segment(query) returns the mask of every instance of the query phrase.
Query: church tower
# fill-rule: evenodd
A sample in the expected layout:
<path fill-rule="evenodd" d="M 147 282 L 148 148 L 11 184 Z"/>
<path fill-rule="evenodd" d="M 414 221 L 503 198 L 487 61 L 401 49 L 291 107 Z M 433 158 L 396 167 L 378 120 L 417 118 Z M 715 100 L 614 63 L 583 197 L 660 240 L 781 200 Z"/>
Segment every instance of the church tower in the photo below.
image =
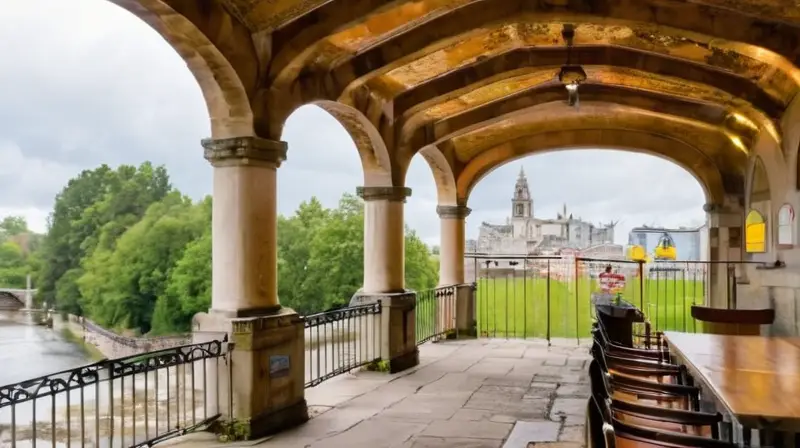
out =
<path fill-rule="evenodd" d="M 533 202 L 529 191 L 528 182 L 524 172 L 524 169 L 521 167 L 518 178 L 516 182 L 514 193 L 512 200 L 512 218 L 517 219 L 530 219 L 533 215 Z"/>

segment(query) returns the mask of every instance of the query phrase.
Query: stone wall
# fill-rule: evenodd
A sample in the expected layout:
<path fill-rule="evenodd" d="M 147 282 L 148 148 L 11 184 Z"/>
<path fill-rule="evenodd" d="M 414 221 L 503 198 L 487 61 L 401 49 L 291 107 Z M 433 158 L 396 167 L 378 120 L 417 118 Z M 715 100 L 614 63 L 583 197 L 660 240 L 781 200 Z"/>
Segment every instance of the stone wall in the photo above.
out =
<path fill-rule="evenodd" d="M 67 329 L 78 338 L 83 339 L 85 343 L 90 344 L 106 357 L 112 359 L 165 349 L 192 343 L 192 334 L 187 334 L 161 337 L 143 338 L 128 337 L 119 335 L 98 325 L 91 321 L 82 317 L 71 315 L 64 317 L 57 315 L 53 319 L 53 329 L 57 331 Z"/>

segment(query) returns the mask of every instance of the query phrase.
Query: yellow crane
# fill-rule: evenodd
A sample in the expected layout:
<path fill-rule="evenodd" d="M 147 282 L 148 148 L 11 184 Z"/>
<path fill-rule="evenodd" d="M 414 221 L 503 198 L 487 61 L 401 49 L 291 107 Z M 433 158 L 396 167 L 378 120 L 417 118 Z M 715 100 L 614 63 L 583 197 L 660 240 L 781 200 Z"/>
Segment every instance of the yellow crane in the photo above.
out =
<path fill-rule="evenodd" d="M 677 255 L 676 247 L 674 241 L 668 233 L 664 232 L 659 239 L 652 256 L 648 255 L 644 247 L 640 245 L 631 245 L 628 249 L 628 259 L 635 261 L 651 262 L 653 259 L 658 260 L 667 260 L 671 261 L 676 259 Z"/>
<path fill-rule="evenodd" d="M 656 260 L 675 260 L 677 256 L 676 246 L 673 240 L 667 232 L 663 233 L 658 242 L 654 251 Z"/>

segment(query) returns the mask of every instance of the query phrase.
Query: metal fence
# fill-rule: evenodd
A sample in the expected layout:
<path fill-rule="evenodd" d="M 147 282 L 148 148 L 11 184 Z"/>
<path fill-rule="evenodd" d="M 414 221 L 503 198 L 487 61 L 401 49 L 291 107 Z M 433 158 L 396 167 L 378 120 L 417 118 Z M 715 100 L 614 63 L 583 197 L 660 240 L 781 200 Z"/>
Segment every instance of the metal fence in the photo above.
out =
<path fill-rule="evenodd" d="M 219 418 L 221 388 L 231 386 L 219 382 L 219 368 L 230 367 L 227 341 L 214 341 L 206 343 L 187 345 L 129 357 L 107 360 L 14 384 L 0 387 L 0 445 L 15 448 L 44 446 L 53 447 L 89 446 L 108 447 L 148 446 L 160 440 L 185 433 Z"/>
<path fill-rule="evenodd" d="M 380 302 L 372 304 L 344 308 L 311 315 L 304 317 L 305 331 L 305 362 L 306 366 L 305 387 L 313 387 L 326 380 L 360 367 L 380 359 L 382 306 Z"/>
<path fill-rule="evenodd" d="M 609 267 L 612 273 L 624 276 L 624 285 L 619 291 L 626 300 L 640 307 L 656 331 L 673 330 L 694 332 L 701 329 L 691 316 L 691 306 L 709 303 L 711 269 L 719 269 L 719 275 L 724 275 L 728 307 L 735 307 L 737 267 L 748 262 L 663 262 L 647 263 L 624 260 L 523 256 L 496 256 L 472 254 L 467 256 L 472 259 L 476 285 L 475 304 L 478 335 L 484 337 L 513 338 L 570 339 L 578 340 L 589 337 L 593 310 L 591 303 L 591 294 L 602 291 L 600 277 Z"/>
<path fill-rule="evenodd" d="M 443 338 L 449 333 L 456 331 L 456 286 L 446 286 L 417 292 L 416 297 L 415 320 L 416 341 L 418 346 L 428 341 Z"/>

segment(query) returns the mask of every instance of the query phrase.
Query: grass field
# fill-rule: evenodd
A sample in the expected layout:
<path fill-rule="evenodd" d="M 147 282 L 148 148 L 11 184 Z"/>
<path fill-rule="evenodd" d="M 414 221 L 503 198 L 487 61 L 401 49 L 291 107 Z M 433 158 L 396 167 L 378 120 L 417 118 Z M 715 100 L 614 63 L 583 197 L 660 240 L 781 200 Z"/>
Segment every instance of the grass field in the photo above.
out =
<path fill-rule="evenodd" d="M 479 335 L 483 337 L 516 338 L 566 338 L 589 337 L 593 310 L 590 299 L 592 293 L 600 290 L 597 281 L 586 276 L 576 280 L 563 280 L 536 278 L 484 278 L 479 280 L 477 295 L 477 326 Z M 629 280 L 622 292 L 625 299 L 642 309 L 656 330 L 696 331 L 697 326 L 690 314 L 691 305 L 704 303 L 704 281 L 686 279 L 678 277 L 665 278 L 648 278 L 643 284 L 638 278 Z"/>

